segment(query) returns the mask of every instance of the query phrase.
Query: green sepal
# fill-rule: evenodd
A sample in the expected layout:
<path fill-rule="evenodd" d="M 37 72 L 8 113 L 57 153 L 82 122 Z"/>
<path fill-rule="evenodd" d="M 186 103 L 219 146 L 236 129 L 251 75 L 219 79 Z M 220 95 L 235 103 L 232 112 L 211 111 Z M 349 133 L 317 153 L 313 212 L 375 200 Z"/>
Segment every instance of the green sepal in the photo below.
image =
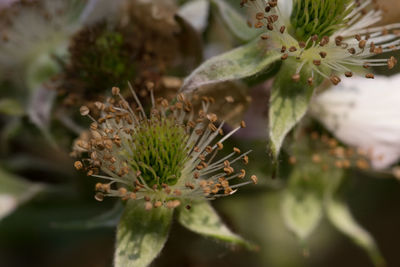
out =
<path fill-rule="evenodd" d="M 131 200 L 127 202 L 125 209 L 118 226 L 117 231 L 116 246 L 114 262 L 114 267 L 144 267 L 149 265 L 157 257 L 167 241 L 169 231 L 172 221 L 173 210 L 164 207 L 154 208 L 150 210 L 145 210 L 143 202 Z"/>
<path fill-rule="evenodd" d="M 185 93 L 191 93 L 202 86 L 232 80 L 236 80 L 246 78 L 268 71 L 275 62 L 280 59 L 281 55 L 276 50 L 268 50 L 268 42 L 257 38 L 249 43 L 235 49 L 214 57 L 206 61 L 195 70 L 186 78 L 182 87 L 181 91 Z"/>
<path fill-rule="evenodd" d="M 244 246 L 248 249 L 252 250 L 256 249 L 256 246 L 248 242 L 238 235 L 234 233 L 223 223 L 221 219 L 213 208 L 208 201 L 198 201 L 190 204 L 190 210 L 185 207 L 180 207 L 178 211 L 178 220 L 183 226 L 192 231 L 201 235 L 225 242 L 229 244 Z"/>
<path fill-rule="evenodd" d="M 221 17 L 223 22 L 230 32 L 239 40 L 243 42 L 248 42 L 256 37 L 262 33 L 262 30 L 253 29 L 248 26 L 245 18 L 233 8 L 230 4 L 226 3 L 226 1 L 222 0 L 211 0 L 212 7 L 217 13 L 219 17 Z"/>
<path fill-rule="evenodd" d="M 305 66 L 301 72 L 301 77 L 299 81 L 295 82 L 292 77 L 296 72 L 297 63 L 290 59 L 284 62 L 274 82 L 270 100 L 269 121 L 269 128 L 270 148 L 273 156 L 276 160 L 278 158 L 281 147 L 286 136 L 295 125 L 303 118 L 307 111 L 315 86 L 319 84 L 318 77 L 314 80 L 313 85 L 308 85 L 307 79 L 312 75 Z"/>
<path fill-rule="evenodd" d="M 306 167 L 301 167 L 293 170 L 290 177 L 288 186 L 283 194 L 282 205 L 282 215 L 286 226 L 291 231 L 302 241 L 306 240 L 318 225 L 322 218 L 323 214 L 323 180 L 318 176 L 318 172 Z"/>

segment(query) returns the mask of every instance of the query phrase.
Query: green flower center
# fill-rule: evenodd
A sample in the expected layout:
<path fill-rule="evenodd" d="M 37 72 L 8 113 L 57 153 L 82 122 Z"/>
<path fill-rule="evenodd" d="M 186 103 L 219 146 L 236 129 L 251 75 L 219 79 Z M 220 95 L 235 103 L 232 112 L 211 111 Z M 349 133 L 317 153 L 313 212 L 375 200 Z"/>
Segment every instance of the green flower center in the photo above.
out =
<path fill-rule="evenodd" d="M 348 8 L 350 3 L 354 0 L 293 0 L 293 9 L 290 20 L 296 37 L 298 40 L 305 41 L 313 35 L 318 35 L 320 39 L 324 36 L 330 36 L 341 28 L 345 27 L 347 22 L 346 16 L 350 14 L 353 8 Z"/>
<path fill-rule="evenodd" d="M 154 116 L 149 120 L 142 122 L 134 134 L 134 139 L 131 145 L 133 153 L 130 164 L 141 173 L 141 176 L 148 185 L 152 186 L 156 185 L 160 186 L 163 184 L 172 185 L 176 184 L 181 175 L 182 170 L 187 159 L 187 149 L 186 147 L 188 136 L 184 128 L 176 123 L 173 118 L 158 118 Z"/>

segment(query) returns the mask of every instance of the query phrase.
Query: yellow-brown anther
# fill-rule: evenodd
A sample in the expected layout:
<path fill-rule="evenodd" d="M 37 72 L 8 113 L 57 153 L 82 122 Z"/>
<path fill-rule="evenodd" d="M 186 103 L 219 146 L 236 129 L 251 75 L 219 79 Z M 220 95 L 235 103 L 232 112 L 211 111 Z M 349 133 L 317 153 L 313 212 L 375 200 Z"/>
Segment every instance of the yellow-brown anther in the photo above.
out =
<path fill-rule="evenodd" d="M 233 150 L 235 153 L 240 154 L 241 153 L 240 149 L 239 149 L 235 147 L 234 146 Z"/>
<path fill-rule="evenodd" d="M 321 60 L 313 60 L 313 64 L 317 66 L 320 66 L 321 64 Z"/>
<path fill-rule="evenodd" d="M 238 177 L 239 179 L 243 179 L 245 177 L 246 173 L 246 172 L 243 168 L 242 170 L 241 168 L 240 173 Z"/>
<path fill-rule="evenodd" d="M 253 175 L 249 178 L 254 182 L 252 183 L 257 184 L 258 183 L 258 179 L 256 175 Z"/>
<path fill-rule="evenodd" d="M 353 76 L 353 73 L 351 72 L 345 72 L 345 76 L 349 78 Z"/>
<path fill-rule="evenodd" d="M 374 79 L 375 78 L 374 75 L 375 74 L 369 73 L 364 76 L 369 79 Z"/>
<path fill-rule="evenodd" d="M 335 85 L 338 85 L 341 81 L 341 80 L 338 76 L 334 75 L 333 74 L 330 78 L 331 82 Z"/>
<path fill-rule="evenodd" d="M 153 208 L 153 204 L 149 201 L 146 201 L 145 204 L 145 210 L 149 211 L 150 210 Z"/>
<path fill-rule="evenodd" d="M 158 202 L 157 200 L 154 204 L 154 208 L 157 208 L 162 206 L 162 202 L 158 200 Z"/>
<path fill-rule="evenodd" d="M 292 80 L 295 82 L 299 82 L 301 77 L 299 73 L 295 73 L 297 74 L 292 75 Z"/>
<path fill-rule="evenodd" d="M 388 60 L 387 62 L 388 68 L 389 69 L 393 69 L 397 63 L 397 59 L 395 57 L 391 56 Z"/>
<path fill-rule="evenodd" d="M 104 200 L 104 194 L 100 192 L 97 192 L 95 195 L 95 199 L 100 202 Z"/>
<path fill-rule="evenodd" d="M 242 128 L 246 128 L 246 123 L 242 120 L 240 124 L 241 129 Z"/>
<path fill-rule="evenodd" d="M 264 13 L 260 12 L 259 11 L 256 15 L 256 19 L 259 20 L 265 19 L 264 18 Z"/>
<path fill-rule="evenodd" d="M 126 188 L 122 187 L 118 189 L 118 191 L 120 195 L 121 196 L 125 196 L 127 193 L 128 192 Z"/>
<path fill-rule="evenodd" d="M 76 170 L 81 170 L 83 167 L 83 163 L 80 161 L 75 161 L 74 166 Z"/>
<path fill-rule="evenodd" d="M 247 155 L 246 154 L 243 158 L 243 161 L 246 166 L 249 162 L 249 159 Z"/>
<path fill-rule="evenodd" d="M 223 148 L 223 144 L 219 142 L 217 144 L 218 150 L 222 150 Z"/>
<path fill-rule="evenodd" d="M 120 94 L 120 88 L 116 87 L 112 87 L 112 94 L 115 96 L 119 94 Z"/>
<path fill-rule="evenodd" d="M 255 23 L 254 27 L 258 29 L 263 27 L 264 25 L 261 21 L 257 21 L 259 22 Z"/>
<path fill-rule="evenodd" d="M 89 108 L 86 106 L 81 106 L 80 109 L 80 114 L 83 116 L 85 116 L 89 114 L 90 112 Z"/>
<path fill-rule="evenodd" d="M 318 54 L 322 57 L 320 58 L 326 58 L 327 54 L 327 53 L 322 51 L 323 52 L 321 52 Z"/>

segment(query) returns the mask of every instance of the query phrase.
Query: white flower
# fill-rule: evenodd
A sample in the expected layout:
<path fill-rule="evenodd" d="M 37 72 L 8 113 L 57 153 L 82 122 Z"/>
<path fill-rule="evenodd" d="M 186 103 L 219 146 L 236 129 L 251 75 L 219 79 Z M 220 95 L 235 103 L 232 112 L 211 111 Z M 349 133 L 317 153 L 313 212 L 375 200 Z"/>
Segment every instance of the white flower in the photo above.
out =
<path fill-rule="evenodd" d="M 364 79 L 356 78 L 345 80 L 342 85 L 329 90 L 323 93 L 314 100 L 311 105 L 312 114 L 317 118 L 340 140 L 349 145 L 357 147 L 370 155 L 373 167 L 379 169 L 388 167 L 400 159 L 400 74 L 389 78 L 382 76 L 377 76 L 375 82 L 370 82 Z"/>
<path fill-rule="evenodd" d="M 310 0 L 306 1 L 300 0 L 242 0 L 242 5 L 248 7 L 249 19 L 249 26 L 266 30 L 265 34 L 260 37 L 264 40 L 268 40 L 271 49 L 275 49 L 282 53 L 282 60 L 291 59 L 296 65 L 296 71 L 292 77 L 294 81 L 299 81 L 302 70 L 306 70 L 308 81 L 311 85 L 317 74 L 329 79 L 336 85 L 342 80 L 338 77 L 343 74 L 347 77 L 353 76 L 352 68 L 358 66 L 368 68 L 372 66 L 386 66 L 393 68 L 397 61 L 393 56 L 387 59 L 368 59 L 372 56 L 394 50 L 399 46 L 399 30 L 400 24 L 394 24 L 381 27 L 370 27 L 382 19 L 382 11 L 376 8 L 375 1 L 371 0 L 360 1 L 356 0 Z M 365 78 L 374 78 L 373 73 L 368 73 Z"/>
<path fill-rule="evenodd" d="M 217 120 L 217 115 L 207 112 L 211 100 L 203 97 L 202 108 L 196 113 L 192 104 L 181 95 L 174 104 L 169 104 L 166 99 L 152 100 L 153 105 L 150 114 L 146 114 L 133 89 L 132 92 L 137 104 L 133 106 L 122 97 L 118 88 L 114 87 L 111 91 L 115 97 L 110 99 L 105 103 L 96 102 L 96 106 L 102 113 L 101 117 L 96 120 L 90 116 L 89 110 L 86 106 L 81 107 L 81 114 L 89 117 L 94 121 L 91 125 L 91 136 L 89 141 L 84 139 L 77 142 L 78 146 L 88 152 L 90 158 L 75 162 L 75 168 L 80 169 L 85 169 L 89 175 L 108 181 L 106 184 L 97 183 L 95 199 L 101 201 L 106 196 L 143 200 L 146 209 L 161 207 L 175 208 L 183 202 L 215 198 L 235 193 L 238 187 L 251 183 L 256 183 L 257 179 L 254 175 L 247 181 L 230 185 L 234 178 L 244 179 L 246 172 L 242 169 L 235 169 L 234 163 L 240 160 L 247 164 L 248 160 L 247 152 L 242 154 L 239 149 L 234 148 L 232 152 L 226 156 L 214 161 L 217 154 L 223 147 L 223 142 L 241 128 L 244 124 L 222 137 L 222 124 L 218 127 L 214 124 Z"/>

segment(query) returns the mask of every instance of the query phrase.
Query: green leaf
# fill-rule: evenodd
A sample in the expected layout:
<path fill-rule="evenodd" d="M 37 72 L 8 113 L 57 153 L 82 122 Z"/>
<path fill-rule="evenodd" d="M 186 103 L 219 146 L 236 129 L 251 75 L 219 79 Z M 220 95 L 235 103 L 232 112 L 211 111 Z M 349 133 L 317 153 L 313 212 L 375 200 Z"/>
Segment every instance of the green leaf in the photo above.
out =
<path fill-rule="evenodd" d="M 211 0 L 212 6 L 218 13 L 224 23 L 231 33 L 237 38 L 241 41 L 246 42 L 252 40 L 256 37 L 262 33 L 262 30 L 257 30 L 248 26 L 245 18 L 239 13 L 229 4 L 222 0 Z"/>
<path fill-rule="evenodd" d="M 337 229 L 350 238 L 358 245 L 366 251 L 369 255 L 375 266 L 385 266 L 385 261 L 378 248 L 375 241 L 371 235 L 359 225 L 353 217 L 348 206 L 344 203 L 334 198 L 330 198 L 326 203 L 326 209 L 328 217 L 330 221 Z"/>
<path fill-rule="evenodd" d="M 290 178 L 288 187 L 283 194 L 282 211 L 283 218 L 286 225 L 300 240 L 306 240 L 308 237 L 318 225 L 323 215 L 323 180 L 312 170 L 301 167 L 294 170 L 293 171 Z"/>
<path fill-rule="evenodd" d="M 232 80 L 236 80 L 246 78 L 260 73 L 269 69 L 273 63 L 280 59 L 281 55 L 276 51 L 267 49 L 267 42 L 257 38 L 250 43 L 212 58 L 206 61 L 195 70 L 194 70 L 190 76 L 186 78 L 182 87 L 181 91 L 185 93 L 190 93 L 202 86 Z"/>
<path fill-rule="evenodd" d="M 273 88 L 270 100 L 269 123 L 269 129 L 270 145 L 273 155 L 277 160 L 284 139 L 289 132 L 303 117 L 306 113 L 315 87 L 308 85 L 307 80 L 311 75 L 303 68 L 300 81 L 295 83 L 292 78 L 296 71 L 296 63 L 289 59 L 282 66 L 274 82 Z"/>
<path fill-rule="evenodd" d="M 167 239 L 172 220 L 173 210 L 162 207 L 148 211 L 144 209 L 144 206 L 143 202 L 135 201 L 128 201 L 117 229 L 117 237 L 114 264 L 115 267 L 144 267 L 149 265 L 158 255 L 164 246 Z"/>
<path fill-rule="evenodd" d="M 110 210 L 94 218 L 83 220 L 71 222 L 58 222 L 52 223 L 52 227 L 59 229 L 72 230 L 87 230 L 99 228 L 109 227 L 113 227 L 117 226 L 122 214 L 124 208 L 121 202 L 119 200 L 114 207 Z"/>
<path fill-rule="evenodd" d="M 255 246 L 246 241 L 242 238 L 234 233 L 223 223 L 221 219 L 216 212 L 212 207 L 207 201 L 192 203 L 190 210 L 183 207 L 179 208 L 178 220 L 183 226 L 192 231 L 196 233 L 229 243 L 231 244 L 244 246 L 249 249 L 255 249 Z"/>
<path fill-rule="evenodd" d="M 43 185 L 31 183 L 18 176 L 12 174 L 1 168 L 0 169 L 0 221 L 5 217 L 11 213 L 20 205 L 34 197 L 38 193 L 44 189 Z"/>
<path fill-rule="evenodd" d="M 2 114 L 14 116 L 22 116 L 24 113 L 24 109 L 19 102 L 14 99 L 8 98 L 3 98 L 1 99 L 0 100 L 0 114 Z"/>

